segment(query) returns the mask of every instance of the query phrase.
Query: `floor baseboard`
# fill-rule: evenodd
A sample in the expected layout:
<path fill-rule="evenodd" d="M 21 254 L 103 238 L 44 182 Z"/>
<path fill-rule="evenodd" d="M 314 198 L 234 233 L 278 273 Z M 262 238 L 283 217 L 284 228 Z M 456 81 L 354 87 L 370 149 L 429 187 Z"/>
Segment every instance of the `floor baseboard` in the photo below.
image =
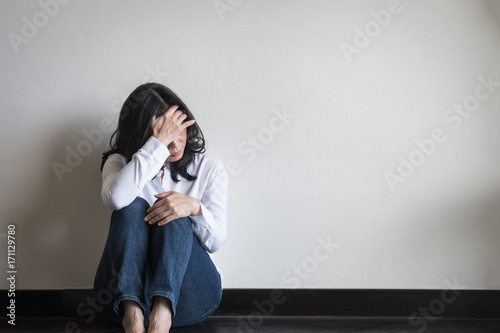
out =
<path fill-rule="evenodd" d="M 270 316 L 367 317 L 421 318 L 484 319 L 500 319 L 500 290 L 432 290 L 382 289 L 225 289 L 220 306 L 214 315 L 227 316 L 265 317 Z M 62 289 L 60 290 L 16 290 L 14 298 L 7 298 L 8 290 L 0 290 L 4 300 L 3 304 L 9 304 L 10 299 L 15 299 L 15 311 L 17 317 L 105 317 L 96 301 L 97 297 L 91 289 Z"/>

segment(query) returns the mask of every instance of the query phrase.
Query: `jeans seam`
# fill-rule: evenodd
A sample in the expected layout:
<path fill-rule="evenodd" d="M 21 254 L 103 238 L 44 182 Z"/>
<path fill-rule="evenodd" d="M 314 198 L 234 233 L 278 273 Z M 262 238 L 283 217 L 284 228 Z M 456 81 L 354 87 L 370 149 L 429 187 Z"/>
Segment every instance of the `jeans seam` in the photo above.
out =
<path fill-rule="evenodd" d="M 209 317 L 205 318 L 205 317 L 210 314 L 212 313 L 218 308 L 219 304 L 215 305 L 203 314 L 199 316 L 196 320 L 194 320 L 195 323 L 199 323 L 200 321 L 200 319 L 204 318 L 203 320 L 207 319 Z"/>
<path fill-rule="evenodd" d="M 172 312 L 173 310 L 172 319 L 175 315 L 176 309 L 175 311 L 174 304 L 175 298 L 172 293 L 168 292 L 160 291 L 151 291 L 153 292 L 149 292 L 148 297 L 149 303 L 152 304 L 153 304 L 153 297 L 160 296 L 168 298 L 171 301 L 172 305 Z"/>
<path fill-rule="evenodd" d="M 146 311 L 145 303 L 144 305 L 137 296 L 125 294 L 123 294 L 119 297 L 118 297 L 113 306 L 113 309 L 117 316 L 123 319 L 123 317 L 124 316 L 120 315 L 119 309 L 118 307 L 120 302 L 128 300 L 131 300 L 137 302 L 144 312 Z"/>
<path fill-rule="evenodd" d="M 199 319 L 206 316 L 216 310 L 219 306 L 219 304 L 214 305 L 209 311 L 208 311 L 202 315 L 197 319 Z"/>
<path fill-rule="evenodd" d="M 215 312 L 215 311 L 219 306 L 222 299 L 222 296 L 223 290 L 221 287 L 221 296 L 214 306 L 207 311 L 201 315 L 195 320 L 193 321 L 196 323 L 200 322 L 200 319 L 205 318 L 201 321 L 203 321 L 208 318 L 207 315 L 211 315 L 211 313 Z M 220 276 L 219 277 L 220 279 Z"/>

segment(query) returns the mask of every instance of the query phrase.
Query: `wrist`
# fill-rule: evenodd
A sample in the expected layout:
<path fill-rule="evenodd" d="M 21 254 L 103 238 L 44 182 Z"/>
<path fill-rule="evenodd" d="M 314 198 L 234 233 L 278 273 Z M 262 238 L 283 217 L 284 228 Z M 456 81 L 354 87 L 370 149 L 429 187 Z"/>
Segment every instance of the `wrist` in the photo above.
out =
<path fill-rule="evenodd" d="M 159 134 L 155 133 L 153 133 L 152 136 L 153 137 L 164 144 L 167 147 L 173 141 L 168 139 L 170 138 L 164 136 L 164 135 Z"/>
<path fill-rule="evenodd" d="M 202 211 L 201 204 L 199 200 L 195 198 L 193 198 L 193 212 L 191 216 L 198 216 L 202 215 Z"/>

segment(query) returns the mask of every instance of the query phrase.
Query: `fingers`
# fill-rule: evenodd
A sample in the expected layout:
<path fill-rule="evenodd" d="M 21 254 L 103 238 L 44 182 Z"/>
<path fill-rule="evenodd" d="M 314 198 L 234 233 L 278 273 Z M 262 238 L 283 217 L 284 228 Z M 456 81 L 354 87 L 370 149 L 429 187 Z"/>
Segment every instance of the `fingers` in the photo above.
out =
<path fill-rule="evenodd" d="M 188 121 L 187 121 L 181 124 L 182 128 L 182 130 L 194 124 L 195 122 L 195 120 L 193 119 Z"/>
<path fill-rule="evenodd" d="M 172 119 L 176 121 L 181 122 L 188 116 L 180 110 L 176 110 L 172 116 Z"/>
<path fill-rule="evenodd" d="M 152 206 L 147 210 L 147 214 L 144 218 L 144 221 L 149 223 L 150 224 L 156 223 L 157 222 L 169 215 L 170 215 L 170 211 L 161 200 Z"/>
<path fill-rule="evenodd" d="M 164 225 L 178 218 L 178 217 L 173 209 L 166 209 L 162 210 L 161 208 L 159 209 L 154 210 L 145 217 L 144 220 L 146 222 L 150 225 L 152 225 L 156 223 L 160 226 Z"/>
<path fill-rule="evenodd" d="M 174 114 L 177 110 L 180 107 L 177 105 L 173 105 L 163 114 L 169 116 L 170 116 Z"/>
<path fill-rule="evenodd" d="M 172 106 L 161 117 L 164 117 L 164 121 L 162 123 L 168 126 L 167 124 L 169 124 L 173 125 L 177 127 L 178 131 L 181 131 L 195 123 L 195 122 L 194 118 L 193 120 L 185 121 L 188 117 L 188 115 L 177 108 L 179 107 L 177 106 Z M 152 122 L 155 123 L 155 121 Z"/>
<path fill-rule="evenodd" d="M 181 110 L 180 111 L 179 106 L 175 105 L 174 105 L 170 107 L 162 116 L 166 118 L 171 117 L 171 119 L 172 119 L 181 123 L 189 116 Z"/>
<path fill-rule="evenodd" d="M 165 200 L 159 200 L 146 210 L 147 215 L 144 217 L 144 221 L 145 221 L 151 225 L 160 221 L 159 225 L 165 224 L 171 221 L 170 217 L 174 215 L 174 211 L 170 208 L 166 198 Z M 163 199 L 172 194 L 176 192 L 173 191 L 169 191 L 161 193 L 154 195 L 159 199 Z"/>
<path fill-rule="evenodd" d="M 167 203 L 163 200 L 158 200 L 160 201 L 155 202 L 152 206 L 147 209 L 146 211 L 148 214 L 151 213 L 156 210 L 165 205 Z"/>
<path fill-rule="evenodd" d="M 159 226 L 163 225 L 175 219 L 175 217 L 173 213 L 169 210 L 165 211 L 163 211 L 158 214 L 150 220 L 146 222 L 151 225 L 157 223 L 158 223 Z"/>
<path fill-rule="evenodd" d="M 183 121 L 187 116 L 182 110 L 180 110 L 178 105 L 173 105 L 161 116 L 163 116 L 166 118 L 170 117 L 171 118 L 174 120 L 178 120 L 180 117 Z"/>
<path fill-rule="evenodd" d="M 153 119 L 153 121 L 163 119 L 164 123 L 166 121 L 168 124 L 168 119 L 176 120 L 177 119 L 182 115 L 184 114 L 181 110 L 177 109 L 180 107 L 176 105 L 172 105 L 174 106 L 169 107 L 166 112 L 165 112 L 161 115 L 157 117 L 155 116 Z"/>
<path fill-rule="evenodd" d="M 168 191 L 161 193 L 155 194 L 155 197 L 159 199 L 157 202 L 147 209 L 144 220 L 151 225 L 157 222 L 159 227 L 160 226 L 164 225 L 178 218 L 193 215 L 193 208 L 192 201 L 196 199 L 174 191 Z"/>

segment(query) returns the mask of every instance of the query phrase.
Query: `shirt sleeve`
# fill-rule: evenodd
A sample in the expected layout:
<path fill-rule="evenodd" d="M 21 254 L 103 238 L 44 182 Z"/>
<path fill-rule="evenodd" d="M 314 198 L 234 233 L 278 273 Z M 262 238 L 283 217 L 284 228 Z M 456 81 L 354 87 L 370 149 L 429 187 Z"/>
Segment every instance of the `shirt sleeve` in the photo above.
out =
<path fill-rule="evenodd" d="M 227 175 L 224 166 L 219 160 L 215 167 L 210 180 L 207 186 L 204 190 L 200 201 L 201 205 L 202 215 L 189 217 L 193 223 L 193 229 L 204 249 L 209 253 L 213 253 L 219 250 L 224 245 L 227 235 Z"/>
<path fill-rule="evenodd" d="M 104 203 L 109 209 L 118 210 L 129 205 L 141 192 L 146 183 L 155 177 L 163 165 L 170 154 L 166 146 L 160 141 L 154 137 L 150 137 L 141 149 L 134 154 L 130 162 L 127 163 L 125 157 L 119 154 L 110 155 L 103 166 L 102 175 L 102 183 L 101 196 Z"/>

